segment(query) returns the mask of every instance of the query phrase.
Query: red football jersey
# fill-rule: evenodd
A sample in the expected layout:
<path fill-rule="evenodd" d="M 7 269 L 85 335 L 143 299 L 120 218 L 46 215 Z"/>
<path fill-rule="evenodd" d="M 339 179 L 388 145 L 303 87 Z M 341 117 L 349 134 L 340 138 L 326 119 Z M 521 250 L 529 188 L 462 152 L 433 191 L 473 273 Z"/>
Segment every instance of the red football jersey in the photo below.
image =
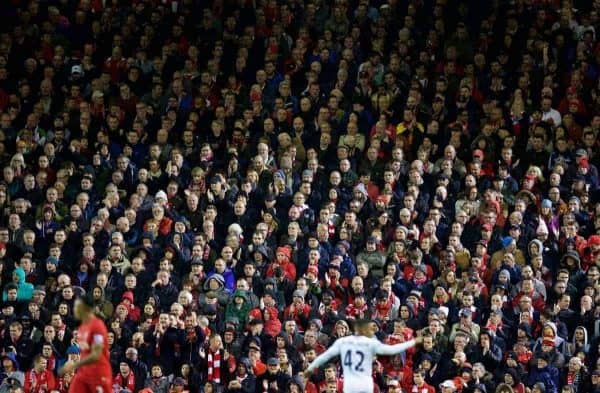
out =
<path fill-rule="evenodd" d="M 94 344 L 104 344 L 104 348 L 101 356 L 98 362 L 83 366 L 77 370 L 78 376 L 91 380 L 98 381 L 103 381 L 103 377 L 108 381 L 112 380 L 112 372 L 109 357 L 109 352 L 107 334 L 107 329 L 103 321 L 94 316 L 86 323 L 82 323 L 78 329 L 77 339 L 81 352 L 81 360 L 89 356 L 91 349 Z"/>

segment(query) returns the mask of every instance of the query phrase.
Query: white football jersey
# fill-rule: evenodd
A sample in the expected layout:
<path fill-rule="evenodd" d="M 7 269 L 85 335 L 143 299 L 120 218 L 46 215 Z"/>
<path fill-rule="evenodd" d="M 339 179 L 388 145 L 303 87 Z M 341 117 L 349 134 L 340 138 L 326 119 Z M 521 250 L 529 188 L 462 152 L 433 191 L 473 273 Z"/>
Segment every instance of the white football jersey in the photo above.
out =
<path fill-rule="evenodd" d="M 384 344 L 375 338 L 371 338 L 363 336 L 351 335 L 336 340 L 332 346 L 325 352 L 317 357 L 306 370 L 310 371 L 321 366 L 334 357 L 339 356 L 341 361 L 343 371 L 344 383 L 344 393 L 372 393 L 373 389 L 372 366 L 374 355 L 395 355 L 415 346 L 415 340 L 411 340 L 404 343 L 393 345 Z"/>

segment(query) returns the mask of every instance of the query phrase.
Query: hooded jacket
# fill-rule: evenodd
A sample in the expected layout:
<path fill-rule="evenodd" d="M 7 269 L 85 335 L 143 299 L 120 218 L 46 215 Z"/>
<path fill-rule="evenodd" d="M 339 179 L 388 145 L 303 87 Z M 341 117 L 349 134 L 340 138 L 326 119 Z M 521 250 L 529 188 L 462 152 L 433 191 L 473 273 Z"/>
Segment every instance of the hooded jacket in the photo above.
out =
<path fill-rule="evenodd" d="M 569 354 L 567 342 L 563 337 L 559 336 L 558 331 L 557 324 L 551 321 L 547 321 L 542 328 L 549 327 L 553 330 L 553 337 L 555 344 L 555 349 L 559 354 L 563 354 L 567 355 Z M 544 336 L 540 336 L 536 341 L 533 348 L 533 352 L 537 352 L 541 351 L 541 347 Z M 563 361 L 564 364 L 564 358 Z"/>
<path fill-rule="evenodd" d="M 571 250 L 565 253 L 562 257 L 560 261 L 560 267 L 567 269 L 570 273 L 568 282 L 576 288 L 578 288 L 585 282 L 586 278 L 585 274 L 581 268 L 581 262 L 580 257 L 577 251 Z M 568 258 L 574 259 L 575 263 L 573 266 L 570 266 L 567 261 Z"/>
<path fill-rule="evenodd" d="M 236 318 L 238 322 L 237 327 L 238 332 L 244 331 L 248 320 L 249 313 L 251 309 L 248 301 L 248 297 L 246 291 L 237 289 L 234 293 L 229 303 L 226 308 L 225 315 L 225 320 L 227 320 Z M 239 308 L 235 300 L 237 298 L 242 298 L 243 302 Z"/>
<path fill-rule="evenodd" d="M 34 287 L 33 284 L 25 282 L 26 276 L 24 269 L 19 267 L 13 271 L 13 275 L 18 276 L 17 291 L 17 301 L 28 301 L 32 300 Z M 7 301 L 7 291 L 5 290 L 3 294 L 3 301 Z"/>
<path fill-rule="evenodd" d="M 291 254 L 291 250 L 287 247 L 278 247 L 275 254 L 281 253 L 285 255 L 285 258 L 280 262 L 277 261 L 277 257 L 275 256 L 274 262 L 270 263 L 267 269 L 266 273 L 266 277 L 274 277 L 275 267 L 274 265 L 277 264 L 282 268 L 287 279 L 291 281 L 295 281 L 296 277 L 296 268 L 292 261 Z"/>
<path fill-rule="evenodd" d="M 548 365 L 542 369 L 534 367 L 529 371 L 529 375 L 526 386 L 532 386 L 537 383 L 542 383 L 546 388 L 545 393 L 558 393 L 559 377 L 559 373 L 558 369 L 552 366 Z"/>
<path fill-rule="evenodd" d="M 298 386 L 300 392 L 304 392 L 304 384 L 300 378 L 296 375 L 291 378 L 288 383 L 287 386 L 288 392 L 290 389 L 292 384 L 294 384 L 297 386 Z"/>
<path fill-rule="evenodd" d="M 99 286 L 95 286 L 92 290 L 96 288 L 100 289 L 102 293 L 100 299 L 96 300 L 95 301 L 96 310 L 96 314 L 103 319 L 107 320 L 112 317 L 114 309 L 112 302 L 108 301 L 105 297 L 105 293 L 104 289 Z"/>
<path fill-rule="evenodd" d="M 580 351 L 584 351 L 585 353 L 589 353 L 590 345 L 588 339 L 588 331 L 585 326 L 577 326 L 575 330 L 580 329 L 583 331 L 584 336 L 584 340 L 583 345 L 579 344 L 576 343 L 575 338 L 575 334 L 573 334 L 572 342 L 571 342 L 569 346 L 570 348 L 570 353 L 575 354 Z"/>
<path fill-rule="evenodd" d="M 278 315 L 279 313 L 277 307 L 266 307 L 264 312 L 269 315 L 269 319 L 264 321 L 265 327 L 264 326 L 265 333 L 272 337 L 276 336 L 281 332 L 282 324 L 280 320 Z"/>
<path fill-rule="evenodd" d="M 244 357 L 239 360 L 238 365 L 243 365 L 246 370 L 246 374 L 243 380 L 241 380 L 241 388 L 237 389 L 228 389 L 227 392 L 236 393 L 240 392 L 241 393 L 254 393 L 256 389 L 256 377 L 252 372 L 252 368 L 248 359 Z M 239 379 L 237 375 L 235 379 Z"/>
<path fill-rule="evenodd" d="M 24 373 L 20 371 L 16 371 L 8 372 L 2 371 L 0 374 L 0 379 L 2 380 L 2 384 L 0 386 L 0 393 L 10 393 L 10 385 L 8 385 L 8 378 L 16 379 L 24 386 L 25 377 Z M 13 363 L 14 370 L 19 370 L 19 363 L 17 359 L 15 353 L 9 352 L 4 356 L 7 358 Z"/>

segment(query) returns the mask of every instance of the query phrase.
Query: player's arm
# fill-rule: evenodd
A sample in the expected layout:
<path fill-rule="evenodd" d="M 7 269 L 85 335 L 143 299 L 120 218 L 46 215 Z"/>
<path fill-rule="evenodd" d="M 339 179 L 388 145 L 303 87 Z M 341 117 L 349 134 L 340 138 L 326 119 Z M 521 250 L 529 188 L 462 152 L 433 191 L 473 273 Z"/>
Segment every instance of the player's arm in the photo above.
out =
<path fill-rule="evenodd" d="M 336 341 L 330 348 L 313 360 L 313 361 L 305 371 L 310 374 L 315 369 L 320 367 L 326 363 L 331 359 L 336 356 L 340 355 L 339 341 Z"/>
<path fill-rule="evenodd" d="M 392 345 L 384 344 L 377 340 L 374 340 L 374 346 L 373 350 L 376 354 L 383 355 L 392 355 L 404 352 L 409 349 L 415 346 L 420 342 L 421 338 L 419 336 L 417 339 L 413 339 L 403 343 Z"/>
<path fill-rule="evenodd" d="M 102 355 L 103 350 L 105 344 L 102 335 L 98 334 L 99 335 L 94 336 L 94 341 L 91 347 L 89 355 L 76 362 L 67 362 L 59 371 L 59 375 L 63 375 L 70 372 L 74 371 L 79 368 L 99 361 Z"/>

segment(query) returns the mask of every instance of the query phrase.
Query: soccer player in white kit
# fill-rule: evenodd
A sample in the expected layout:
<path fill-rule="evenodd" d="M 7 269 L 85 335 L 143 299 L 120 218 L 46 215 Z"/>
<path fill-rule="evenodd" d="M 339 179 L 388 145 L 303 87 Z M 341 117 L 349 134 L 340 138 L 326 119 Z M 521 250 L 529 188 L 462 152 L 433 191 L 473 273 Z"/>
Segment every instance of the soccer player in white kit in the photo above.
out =
<path fill-rule="evenodd" d="M 394 355 L 405 351 L 413 347 L 422 341 L 421 337 L 402 343 L 394 345 L 383 344 L 377 339 L 373 337 L 373 330 L 370 320 L 355 322 L 355 328 L 356 334 L 337 339 L 333 345 L 326 351 L 317 357 L 309 366 L 305 372 L 307 377 L 317 368 L 323 365 L 333 358 L 339 356 L 341 360 L 343 372 L 343 393 L 373 393 L 374 389 L 374 384 L 372 374 L 372 365 L 374 355 Z"/>

